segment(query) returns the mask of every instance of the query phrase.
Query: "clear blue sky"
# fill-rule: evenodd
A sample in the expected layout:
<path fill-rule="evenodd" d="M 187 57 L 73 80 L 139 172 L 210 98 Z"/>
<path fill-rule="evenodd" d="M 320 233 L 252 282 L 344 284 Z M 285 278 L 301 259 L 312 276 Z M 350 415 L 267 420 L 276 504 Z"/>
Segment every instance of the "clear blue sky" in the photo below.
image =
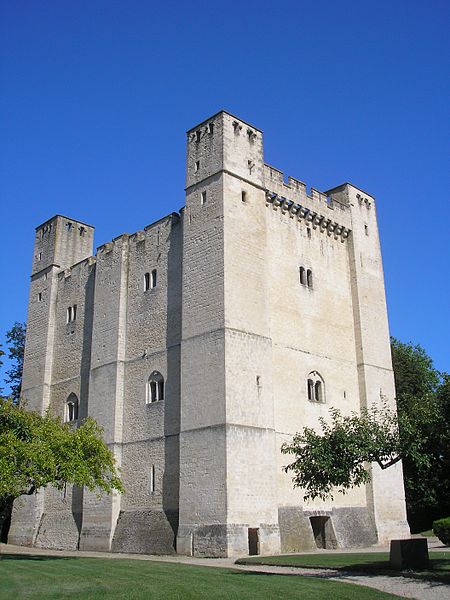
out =
<path fill-rule="evenodd" d="M 349 181 L 377 196 L 391 332 L 401 340 L 422 343 L 439 369 L 450 371 L 450 279 L 448 98 L 449 94 L 449 1 L 315 1 L 173 2 L 94 0 L 2 0 L 0 11 L 0 94 L 1 159 L 0 174 L 2 254 L 1 258 L 0 337 L 16 320 L 25 320 L 34 227 L 57 212 L 96 225 L 96 246 L 126 231 L 132 233 L 184 204 L 185 131 L 223 107 L 265 131 L 265 161 L 321 190 Z"/>

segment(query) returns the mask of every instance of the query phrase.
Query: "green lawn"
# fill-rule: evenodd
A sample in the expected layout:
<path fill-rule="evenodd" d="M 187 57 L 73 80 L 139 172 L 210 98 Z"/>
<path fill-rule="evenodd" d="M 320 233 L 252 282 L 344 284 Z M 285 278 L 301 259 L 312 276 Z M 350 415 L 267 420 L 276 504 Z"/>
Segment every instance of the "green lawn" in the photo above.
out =
<path fill-rule="evenodd" d="M 391 575 L 405 575 L 417 577 L 424 579 L 438 579 L 450 584 L 450 552 L 429 552 L 430 563 L 429 569 L 422 571 L 400 573 L 389 568 L 389 553 L 339 553 L 309 554 L 247 557 L 237 560 L 237 564 L 260 564 L 280 566 L 290 566 L 320 568 L 326 567 L 347 570 L 353 570 L 371 572 L 380 572 Z"/>
<path fill-rule="evenodd" d="M 36 599 L 98 599 L 193 600 L 281 600 L 300 599 L 309 600 L 324 599 L 343 600 L 378 600 L 398 597 L 372 589 L 350 584 L 305 577 L 246 573 L 226 569 L 190 566 L 178 564 L 135 560 L 30 556 L 0 555 L 0 598 L 21 600 Z"/>

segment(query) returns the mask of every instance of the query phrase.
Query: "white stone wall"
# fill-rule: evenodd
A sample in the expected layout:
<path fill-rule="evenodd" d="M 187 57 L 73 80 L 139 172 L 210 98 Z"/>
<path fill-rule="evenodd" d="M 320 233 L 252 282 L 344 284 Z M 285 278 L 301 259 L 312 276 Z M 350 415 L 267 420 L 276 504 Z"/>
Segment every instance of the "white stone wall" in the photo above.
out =
<path fill-rule="evenodd" d="M 299 181 L 264 163 L 262 131 L 223 111 L 187 132 L 186 208 L 131 235 L 124 234 L 99 248 L 95 259 L 91 256 L 93 228 L 60 215 L 38 227 L 34 251 L 23 389 L 31 408 L 63 415 L 68 394 L 75 393 L 80 400 L 80 419 L 90 413 L 104 428 L 106 440 L 121 467 L 126 494 L 98 497 L 94 494 L 69 488 L 65 495 L 52 489 L 16 503 L 10 541 L 54 547 L 77 548 L 120 551 L 171 552 L 176 532 L 178 553 L 219 556 L 248 553 L 248 528 L 258 528 L 260 552 L 268 553 L 314 546 L 309 516 L 331 516 L 330 540 L 342 545 L 407 535 L 401 465 L 386 471 L 373 467 L 373 484 L 336 496 L 334 502 L 304 502 L 302 490 L 296 490 L 282 468 L 290 459 L 281 455 L 280 446 L 305 426 L 318 427 L 319 417 L 328 418 L 331 405 L 347 413 L 384 400 L 394 407 L 394 390 L 383 276 L 374 198 L 347 183 L 323 194 Z M 152 372 L 159 372 L 165 380 L 164 401 L 146 403 L 146 385 Z M 311 370 L 320 373 L 324 383 L 324 403 L 308 401 L 307 380 Z M 157 269 L 157 287 L 144 290 L 144 275 Z M 301 284 L 299 267 L 312 270 L 312 286 Z M 66 323 L 67 307 L 77 305 L 77 321 Z"/>

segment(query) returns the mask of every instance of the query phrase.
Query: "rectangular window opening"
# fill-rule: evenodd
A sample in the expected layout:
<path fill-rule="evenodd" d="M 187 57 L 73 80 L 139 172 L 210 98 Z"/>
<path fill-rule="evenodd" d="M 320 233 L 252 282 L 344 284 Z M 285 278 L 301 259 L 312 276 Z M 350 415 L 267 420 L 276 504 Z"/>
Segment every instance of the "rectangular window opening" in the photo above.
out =
<path fill-rule="evenodd" d="M 155 464 L 151 465 L 150 474 L 150 491 L 152 494 L 155 493 L 155 465 L 153 465 Z"/>
<path fill-rule="evenodd" d="M 157 270 L 155 269 L 153 269 L 151 273 L 150 282 L 150 288 L 152 289 L 156 287 L 157 283 Z"/>
<path fill-rule="evenodd" d="M 38 293 L 38 302 L 42 302 L 42 293 L 40 293 L 42 292 Z"/>
<path fill-rule="evenodd" d="M 247 192 L 243 190 L 242 189 L 241 195 L 241 199 L 244 204 L 247 200 Z"/>
<path fill-rule="evenodd" d="M 201 192 L 201 205 L 204 205 L 206 202 L 206 191 L 202 191 L 204 192 Z"/>
<path fill-rule="evenodd" d="M 198 172 L 200 168 L 200 161 L 198 160 L 199 161 L 195 161 L 195 165 L 194 168 L 195 172 Z"/>

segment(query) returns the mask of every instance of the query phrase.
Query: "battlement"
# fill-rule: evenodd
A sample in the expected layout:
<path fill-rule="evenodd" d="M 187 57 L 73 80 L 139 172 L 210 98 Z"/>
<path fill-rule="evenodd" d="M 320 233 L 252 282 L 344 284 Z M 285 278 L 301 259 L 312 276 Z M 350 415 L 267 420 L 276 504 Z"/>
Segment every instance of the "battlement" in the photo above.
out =
<path fill-rule="evenodd" d="M 309 198 L 312 201 L 333 208 L 334 201 L 331 197 L 328 192 L 322 192 L 312 186 L 308 195 L 307 185 L 302 181 L 290 176 L 287 177 L 287 184 L 285 175 L 282 171 L 268 164 L 264 164 L 264 176 L 265 186 L 269 189 L 275 187 L 277 192 L 284 196 L 283 192 L 292 199 L 301 202 Z M 346 209 L 346 203 L 339 202 L 341 208 Z"/>
<path fill-rule="evenodd" d="M 171 222 L 178 223 L 180 220 L 180 214 L 173 212 L 144 227 L 143 230 L 139 230 L 131 234 L 127 233 L 123 233 L 109 241 L 97 247 L 97 254 L 108 253 L 112 251 L 117 242 L 127 240 L 133 243 L 138 243 L 144 241 L 146 238 L 148 233 L 150 233 L 156 228 L 164 224 Z"/>

